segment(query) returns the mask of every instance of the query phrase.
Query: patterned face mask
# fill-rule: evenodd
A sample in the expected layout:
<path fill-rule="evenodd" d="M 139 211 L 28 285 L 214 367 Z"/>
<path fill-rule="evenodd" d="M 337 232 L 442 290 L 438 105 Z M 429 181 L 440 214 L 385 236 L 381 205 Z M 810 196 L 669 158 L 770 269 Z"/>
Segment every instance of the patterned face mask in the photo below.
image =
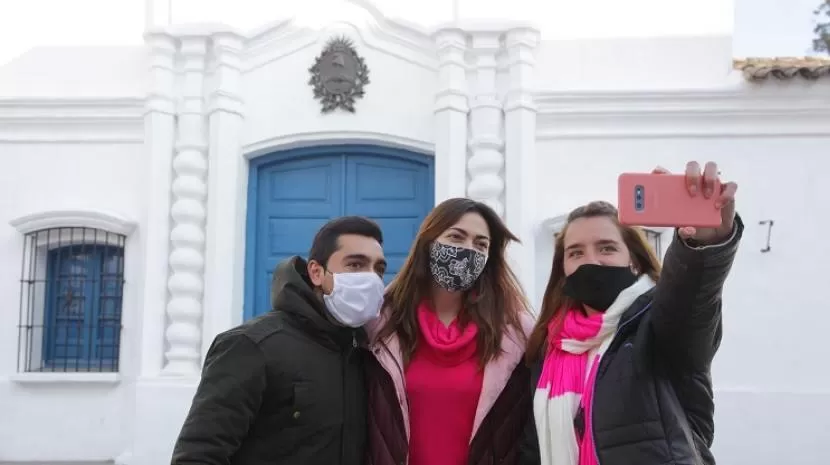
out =
<path fill-rule="evenodd" d="M 465 291 L 471 288 L 483 271 L 488 257 L 484 254 L 476 250 L 443 244 L 436 241 L 430 245 L 430 267 L 431 273 L 436 283 L 450 292 Z"/>

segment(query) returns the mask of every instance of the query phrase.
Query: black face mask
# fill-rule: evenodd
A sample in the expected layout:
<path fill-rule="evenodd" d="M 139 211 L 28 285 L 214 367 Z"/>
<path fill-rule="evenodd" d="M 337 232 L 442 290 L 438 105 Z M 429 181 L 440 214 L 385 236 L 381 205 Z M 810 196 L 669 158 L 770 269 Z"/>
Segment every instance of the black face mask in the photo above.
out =
<path fill-rule="evenodd" d="M 430 246 L 430 270 L 435 282 L 445 289 L 452 292 L 465 291 L 471 288 L 484 270 L 487 260 L 487 255 L 472 249 L 442 244 L 436 241 Z"/>
<path fill-rule="evenodd" d="M 576 271 L 566 278 L 563 290 L 565 295 L 597 311 L 604 312 L 614 303 L 621 291 L 636 283 L 637 277 L 629 267 L 606 266 L 593 264 L 583 264 Z"/>

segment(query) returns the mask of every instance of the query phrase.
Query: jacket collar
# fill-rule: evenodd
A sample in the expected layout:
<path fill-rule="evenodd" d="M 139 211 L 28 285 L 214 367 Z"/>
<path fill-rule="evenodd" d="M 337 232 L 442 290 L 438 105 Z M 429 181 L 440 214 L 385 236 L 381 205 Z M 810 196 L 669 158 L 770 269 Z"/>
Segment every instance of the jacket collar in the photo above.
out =
<path fill-rule="evenodd" d="M 652 302 L 656 288 L 656 286 L 637 297 L 631 305 L 623 313 L 619 321 L 618 329 L 627 324 L 642 317 L 651 302 Z"/>
<path fill-rule="evenodd" d="M 336 324 L 327 316 L 328 312 L 323 301 L 315 291 L 307 272 L 307 262 L 298 256 L 294 256 L 278 264 L 274 272 L 271 287 L 271 303 L 272 311 L 284 312 L 297 327 L 307 333 L 311 337 L 329 346 L 334 345 L 341 348 L 356 345 L 365 345 L 366 339 L 365 332 L 361 329 L 348 328 Z"/>
<path fill-rule="evenodd" d="M 511 328 L 502 336 L 501 348 L 502 353 L 486 365 L 484 370 L 482 390 L 477 407 L 470 442 L 475 436 L 476 432 L 506 386 L 516 366 L 522 362 L 526 346 L 526 341 L 534 325 L 534 318 L 529 312 L 521 313 L 521 329 Z M 380 364 L 388 373 L 392 379 L 402 411 L 407 439 L 409 435 L 409 419 L 408 404 L 405 387 L 405 369 L 403 365 L 403 358 L 398 339 L 395 335 L 389 336 L 384 341 L 377 340 L 377 335 L 385 320 L 386 311 L 381 311 L 381 317 L 371 322 L 365 326 L 370 342 L 370 348 Z"/>

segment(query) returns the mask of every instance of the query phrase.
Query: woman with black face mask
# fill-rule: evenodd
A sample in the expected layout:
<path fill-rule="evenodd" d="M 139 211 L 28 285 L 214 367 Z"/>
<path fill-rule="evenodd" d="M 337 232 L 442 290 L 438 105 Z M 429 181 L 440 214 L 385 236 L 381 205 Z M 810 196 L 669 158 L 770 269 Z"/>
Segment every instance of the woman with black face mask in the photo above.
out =
<path fill-rule="evenodd" d="M 367 361 L 369 452 L 367 463 L 374 465 L 421 465 L 516 464 L 518 444 L 531 411 L 532 393 L 528 390 L 529 370 L 523 362 L 527 338 L 533 322 L 520 287 L 506 260 L 505 254 L 508 243 L 517 240 L 493 210 L 485 204 L 464 198 L 443 201 L 424 220 L 408 256 L 387 291 L 380 318 L 367 326 L 375 357 Z"/>
<path fill-rule="evenodd" d="M 689 195 L 714 196 L 723 221 L 719 228 L 679 228 L 665 256 L 663 270 L 641 231 L 618 223 L 616 208 L 605 202 L 592 202 L 571 212 L 565 226 L 556 239 L 552 269 L 539 318 L 529 340 L 527 356 L 532 371 L 530 387 L 534 395 L 533 418 L 527 424 L 521 446 L 521 465 L 714 465 L 710 449 L 713 439 L 713 399 L 710 367 L 721 340 L 721 292 L 734 258 L 743 228 L 734 208 L 735 183 L 724 183 L 721 192 L 712 192 L 718 172 L 715 163 L 708 163 L 702 174 L 698 162 L 687 164 L 686 178 Z"/>

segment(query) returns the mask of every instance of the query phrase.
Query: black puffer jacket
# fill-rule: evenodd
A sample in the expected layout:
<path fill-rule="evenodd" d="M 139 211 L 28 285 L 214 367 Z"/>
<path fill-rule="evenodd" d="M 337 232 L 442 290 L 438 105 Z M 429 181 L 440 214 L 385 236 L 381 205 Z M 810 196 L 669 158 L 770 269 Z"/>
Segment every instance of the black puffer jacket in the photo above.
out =
<path fill-rule="evenodd" d="M 366 389 L 363 371 L 365 333 L 335 325 L 326 318 L 324 304 L 314 293 L 306 275 L 306 263 L 297 256 L 280 264 L 275 272 L 272 288 L 272 311 L 216 337 L 207 355 L 200 384 L 174 450 L 172 465 L 272 465 L 281 464 L 314 465 L 364 465 L 366 437 Z"/>
<path fill-rule="evenodd" d="M 722 337 L 721 296 L 723 285 L 732 265 L 743 230 L 743 223 L 737 217 L 733 237 L 723 245 L 691 249 L 676 237 L 667 251 L 660 281 L 656 287 L 636 300 L 621 318 L 617 333 L 602 359 L 598 370 L 593 403 L 593 430 L 585 434 L 593 434 L 599 465 L 714 465 L 715 461 L 710 451 L 714 435 L 714 405 L 710 367 Z M 540 464 L 537 434 L 534 421 L 526 425 L 522 446 L 522 465 Z M 531 389 L 535 390 L 542 368 L 541 359 L 531 369 Z"/>

